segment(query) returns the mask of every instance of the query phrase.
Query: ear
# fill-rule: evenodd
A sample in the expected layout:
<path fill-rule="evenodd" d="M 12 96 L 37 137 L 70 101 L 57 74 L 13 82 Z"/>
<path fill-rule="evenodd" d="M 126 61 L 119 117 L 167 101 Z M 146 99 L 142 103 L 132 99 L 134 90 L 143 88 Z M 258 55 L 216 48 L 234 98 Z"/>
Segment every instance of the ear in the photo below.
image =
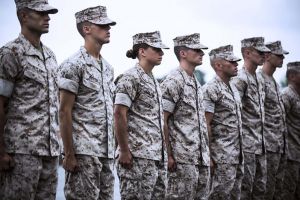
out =
<path fill-rule="evenodd" d="M 215 67 L 217 71 L 218 70 L 222 69 L 223 65 L 222 65 L 221 61 L 217 60 L 215 63 Z"/>
<path fill-rule="evenodd" d="M 85 25 L 82 27 L 84 35 L 88 35 L 91 31 L 91 27 L 87 25 Z"/>
<path fill-rule="evenodd" d="M 184 50 L 180 50 L 179 55 L 181 56 L 179 57 L 185 58 L 186 56 L 186 52 Z"/>
<path fill-rule="evenodd" d="M 139 54 L 144 57 L 146 56 L 145 53 L 145 49 L 143 48 L 139 48 Z"/>

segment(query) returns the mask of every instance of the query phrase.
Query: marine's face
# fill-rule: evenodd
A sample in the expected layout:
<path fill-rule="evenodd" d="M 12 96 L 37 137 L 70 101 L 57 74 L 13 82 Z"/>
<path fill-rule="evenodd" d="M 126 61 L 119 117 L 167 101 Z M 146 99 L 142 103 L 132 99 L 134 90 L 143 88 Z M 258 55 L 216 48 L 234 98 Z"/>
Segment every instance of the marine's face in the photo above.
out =
<path fill-rule="evenodd" d="M 145 49 L 144 48 L 144 53 L 145 59 L 147 59 L 149 63 L 150 63 L 154 66 L 156 65 L 160 65 L 162 61 L 162 58 L 164 54 L 161 48 L 155 48 L 150 46 L 149 48 Z"/>
<path fill-rule="evenodd" d="M 223 72 L 226 76 L 230 78 L 237 75 L 238 69 L 237 70 L 238 63 L 235 61 L 231 61 L 223 60 L 221 63 L 221 68 Z"/>
<path fill-rule="evenodd" d="M 39 34 L 48 33 L 49 31 L 49 23 L 50 19 L 49 14 L 48 12 L 40 12 L 29 9 L 28 9 L 26 13 L 24 14 L 23 19 L 23 25 L 27 27 L 27 29 L 31 31 L 31 32 L 35 32 Z"/>
<path fill-rule="evenodd" d="M 253 48 L 252 50 L 251 48 L 250 54 L 250 58 L 252 62 L 256 65 L 261 65 L 263 64 L 265 59 L 265 55 L 264 52 L 259 51 Z"/>
<path fill-rule="evenodd" d="M 270 56 L 270 60 L 269 61 L 272 65 L 273 66 L 280 68 L 282 67 L 284 58 L 285 58 L 284 55 L 271 54 Z"/>
<path fill-rule="evenodd" d="M 197 66 L 202 64 L 202 60 L 204 55 L 204 52 L 200 49 L 189 49 L 185 50 L 182 51 L 185 51 L 185 57 L 187 62 L 188 62 L 192 64 L 190 65 Z"/>
<path fill-rule="evenodd" d="M 90 35 L 98 42 L 102 44 L 109 43 L 110 41 L 110 29 L 111 29 L 110 25 L 102 25 L 92 24 L 90 27 Z"/>

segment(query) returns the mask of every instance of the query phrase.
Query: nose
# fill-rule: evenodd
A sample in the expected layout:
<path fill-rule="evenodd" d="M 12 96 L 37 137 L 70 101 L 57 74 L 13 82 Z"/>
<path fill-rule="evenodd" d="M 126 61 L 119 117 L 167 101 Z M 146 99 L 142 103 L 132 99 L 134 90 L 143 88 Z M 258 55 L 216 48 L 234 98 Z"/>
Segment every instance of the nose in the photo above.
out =
<path fill-rule="evenodd" d="M 164 54 L 165 53 L 161 50 L 160 49 L 159 53 L 162 57 Z"/>

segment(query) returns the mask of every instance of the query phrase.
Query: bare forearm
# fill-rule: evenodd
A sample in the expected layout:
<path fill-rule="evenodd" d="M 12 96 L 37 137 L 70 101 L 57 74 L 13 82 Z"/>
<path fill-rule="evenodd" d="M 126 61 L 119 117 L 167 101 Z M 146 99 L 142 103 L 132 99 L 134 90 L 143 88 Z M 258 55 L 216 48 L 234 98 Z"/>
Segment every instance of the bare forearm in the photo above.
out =
<path fill-rule="evenodd" d="M 59 116 L 60 120 L 60 130 L 61 136 L 63 143 L 64 148 L 64 152 L 66 156 L 72 155 L 76 154 L 74 152 L 73 144 L 72 129 L 72 117 L 71 112 L 61 111 Z"/>
<path fill-rule="evenodd" d="M 117 141 L 121 151 L 129 151 L 128 142 L 128 132 L 127 121 L 127 117 L 120 114 L 116 114 L 115 117 L 115 129 Z"/>
<path fill-rule="evenodd" d="M 165 121 L 164 126 L 164 128 L 165 142 L 167 150 L 168 157 L 169 156 L 173 155 L 172 154 L 172 152 L 171 145 L 169 139 L 169 131 L 168 126 Z"/>

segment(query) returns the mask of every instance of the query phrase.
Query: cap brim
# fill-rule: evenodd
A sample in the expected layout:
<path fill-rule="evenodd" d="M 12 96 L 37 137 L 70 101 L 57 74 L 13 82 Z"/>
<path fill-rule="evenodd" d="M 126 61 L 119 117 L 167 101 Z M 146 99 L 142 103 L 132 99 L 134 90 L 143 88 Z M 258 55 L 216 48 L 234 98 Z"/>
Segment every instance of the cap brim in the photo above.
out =
<path fill-rule="evenodd" d="M 228 56 L 224 59 L 231 62 L 236 62 L 241 61 L 241 59 L 233 55 L 229 55 L 231 56 Z"/>
<path fill-rule="evenodd" d="M 192 49 L 208 49 L 208 47 L 202 44 L 192 44 L 190 45 L 183 45 L 185 46 Z"/>
<path fill-rule="evenodd" d="M 89 22 L 100 25 L 108 25 L 112 26 L 116 25 L 116 22 L 111 20 L 112 19 L 107 18 L 103 18 L 100 20 L 88 20 Z"/>
<path fill-rule="evenodd" d="M 46 12 L 50 14 L 56 14 L 58 11 L 59 10 L 49 5 L 46 4 L 38 7 L 27 7 L 30 9 L 40 12 Z"/>
<path fill-rule="evenodd" d="M 165 49 L 171 49 L 169 47 L 162 43 L 153 43 L 155 44 L 151 43 L 145 43 L 152 47 L 156 48 Z"/>
<path fill-rule="evenodd" d="M 286 55 L 290 53 L 286 51 L 282 49 L 283 50 L 275 51 L 270 52 L 277 55 Z"/>
<path fill-rule="evenodd" d="M 264 46 L 259 46 L 261 47 L 254 47 L 255 49 L 261 52 L 270 52 L 272 51 L 268 48 Z"/>

